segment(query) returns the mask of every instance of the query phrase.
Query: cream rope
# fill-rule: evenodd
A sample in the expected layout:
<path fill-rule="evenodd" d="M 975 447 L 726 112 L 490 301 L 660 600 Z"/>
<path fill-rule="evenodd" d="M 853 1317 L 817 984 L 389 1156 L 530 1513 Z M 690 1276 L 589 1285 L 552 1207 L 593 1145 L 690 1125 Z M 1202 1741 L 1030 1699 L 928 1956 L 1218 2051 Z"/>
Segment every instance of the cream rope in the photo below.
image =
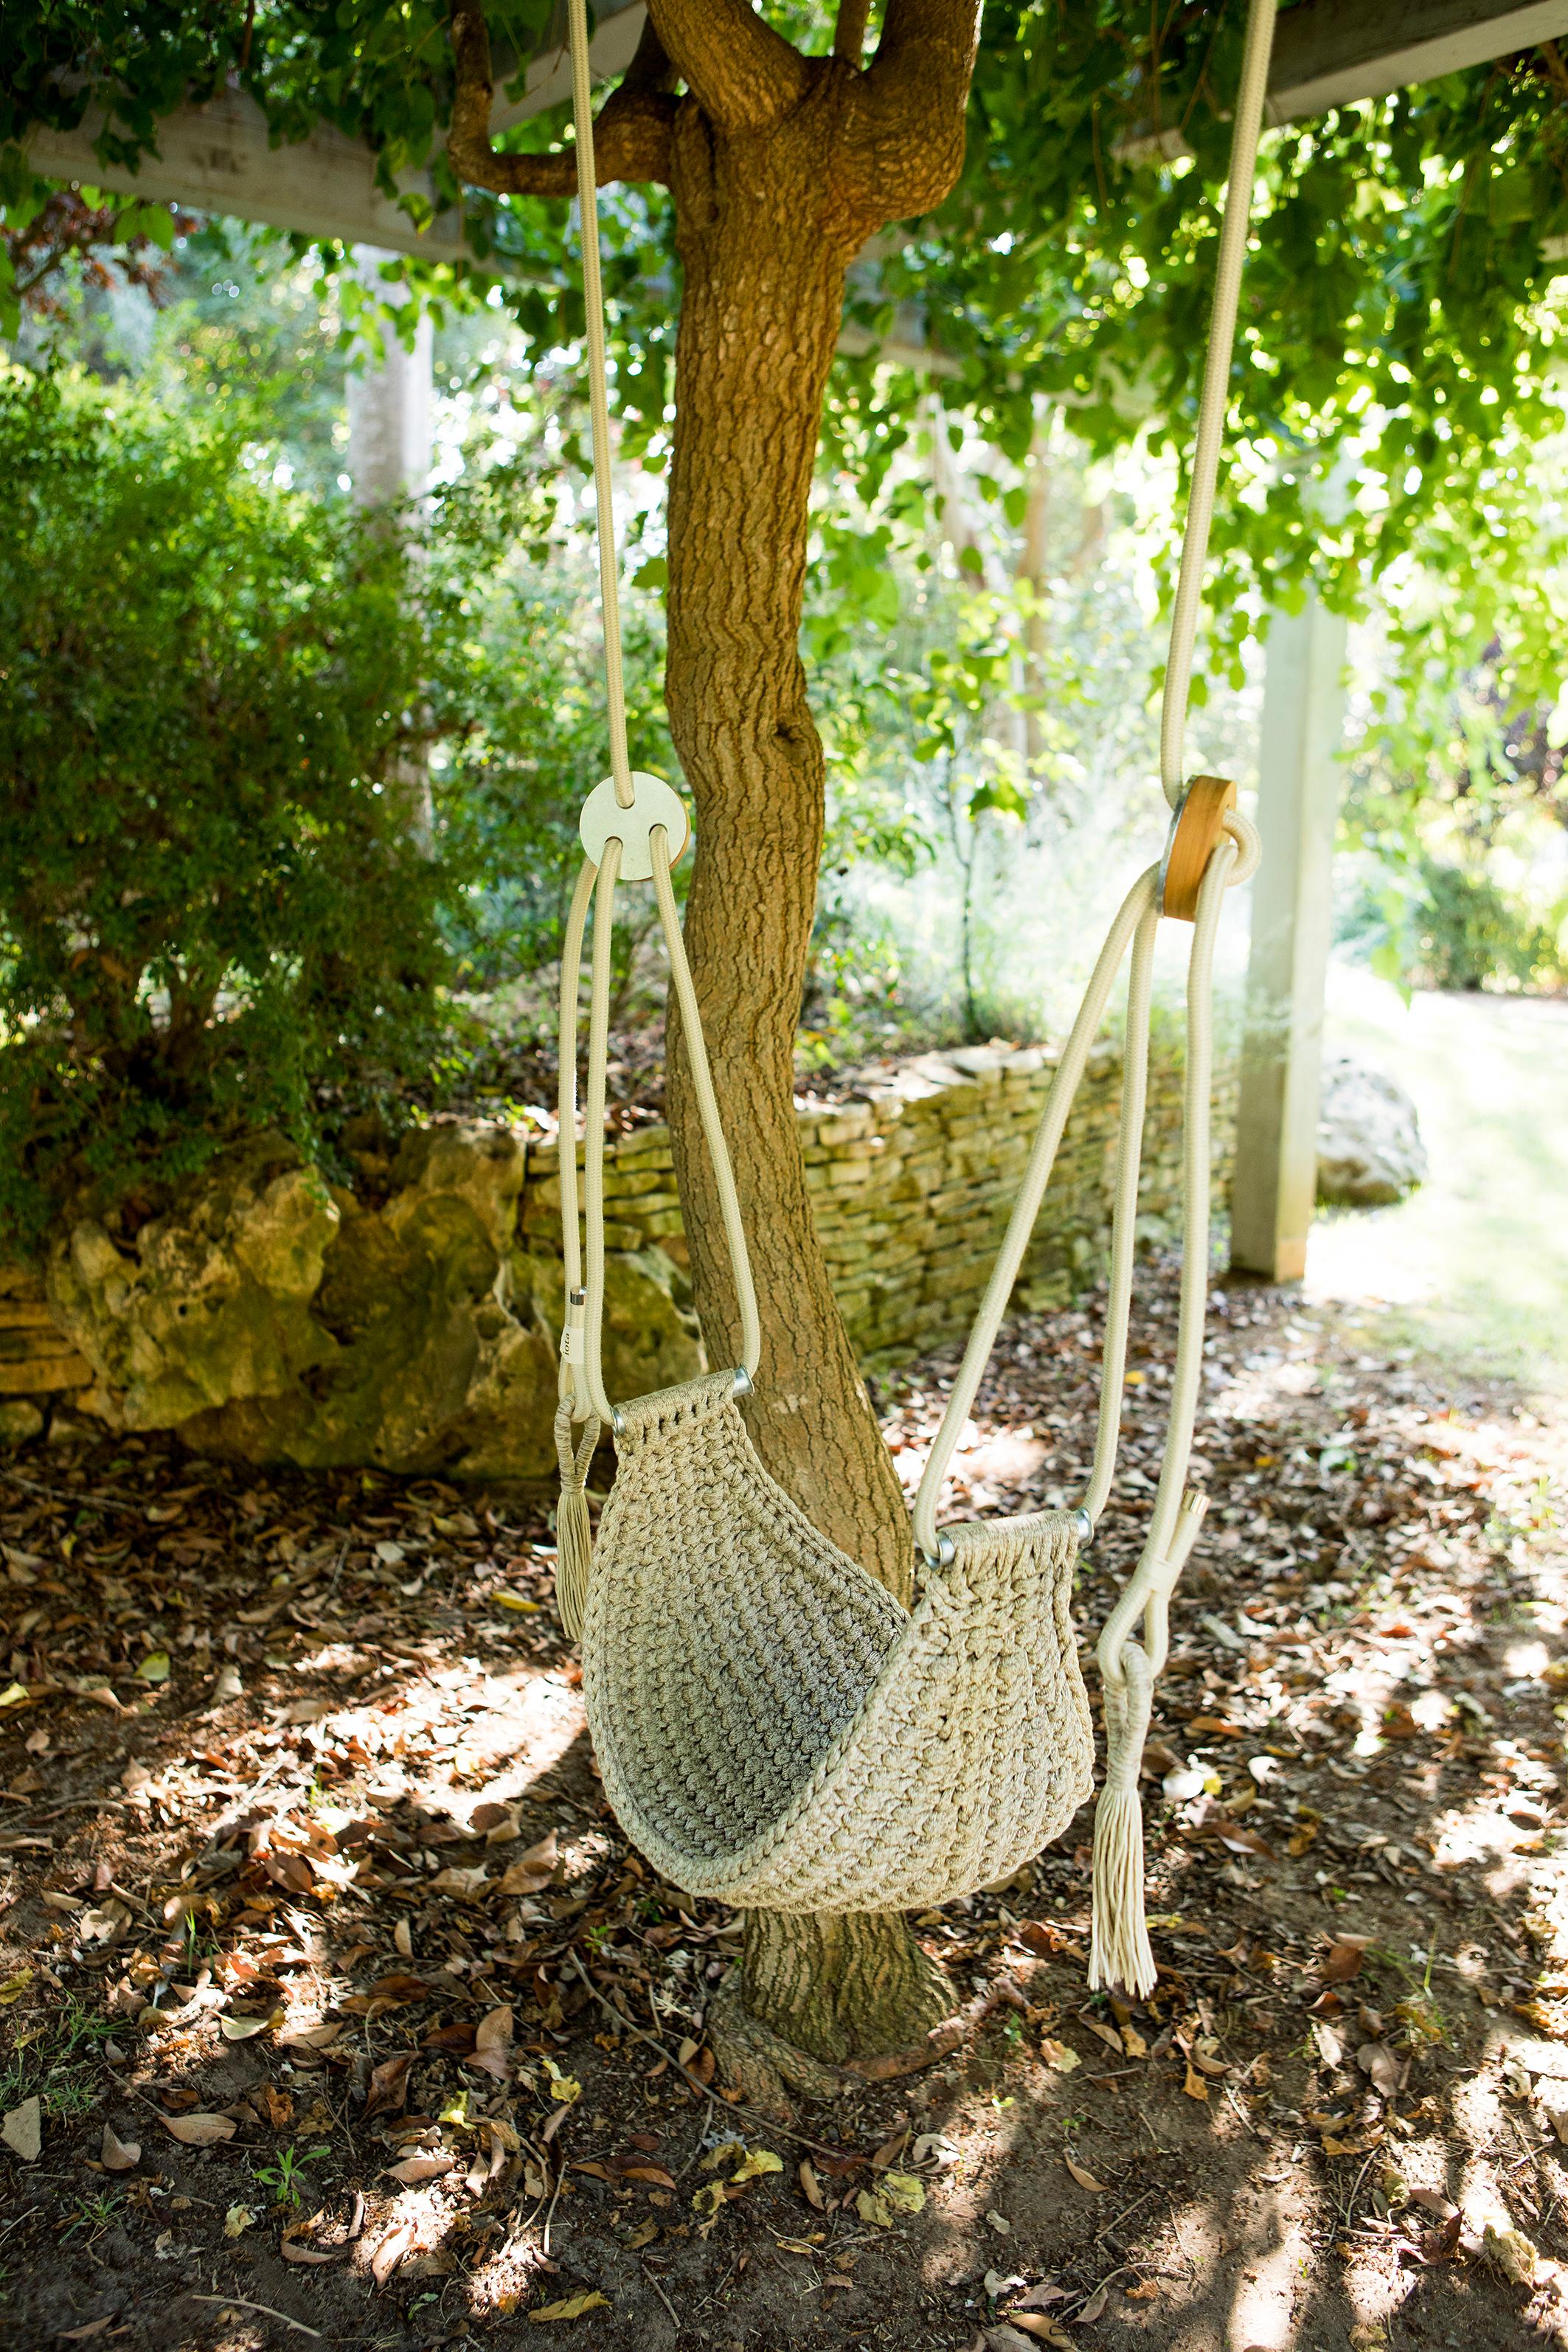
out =
<path fill-rule="evenodd" d="M 575 1377 L 581 1363 L 585 1300 L 583 1280 L 576 1157 L 576 1040 L 582 942 L 597 869 L 584 862 L 574 893 L 563 938 L 560 988 L 558 1094 L 558 1157 L 565 1298 L 559 1383 L 561 1396 L 573 1398 L 574 1418 L 584 1418 L 590 1410 L 586 1391 Z"/>
<path fill-rule="evenodd" d="M 618 577 L 614 516 L 605 325 L 585 0 L 568 0 L 584 302 L 589 362 L 590 401 L 611 763 L 616 801 L 622 808 L 631 808 L 635 796 L 628 755 L 618 599 Z"/>
<path fill-rule="evenodd" d="M 1231 154 L 1185 527 L 1162 707 L 1161 777 L 1167 803 L 1176 807 L 1184 789 L 1184 746 L 1197 621 L 1216 492 L 1223 425 L 1227 403 L 1239 292 L 1250 223 L 1250 211 L 1278 0 L 1251 0 L 1234 122 Z"/>
<path fill-rule="evenodd" d="M 623 845 L 612 835 L 601 867 L 585 861 L 577 883 L 567 922 L 562 965 L 558 1147 L 567 1307 L 563 1340 L 562 1391 L 572 1395 L 576 1419 L 592 1412 L 613 1425 L 617 1416 L 602 1381 L 602 1334 L 605 1276 L 604 1167 L 607 1051 L 615 891 Z M 680 1003 L 692 1086 L 720 1202 L 741 1324 L 741 1349 L 736 1385 L 749 1388 L 761 1359 L 761 1321 L 741 1207 L 715 1091 L 671 879 L 666 830 L 657 824 L 649 835 L 655 892 L 678 1000 Z M 595 908 L 591 979 L 589 1061 L 584 1115 L 585 1139 L 582 1209 L 586 1234 L 586 1274 L 584 1281 L 578 1237 L 575 1147 L 575 1057 L 581 952 L 590 898 Z"/>
<path fill-rule="evenodd" d="M 668 837 L 663 827 L 655 826 L 650 836 L 654 887 L 681 1014 L 688 1063 L 718 1193 L 742 1327 L 740 1364 L 749 1385 L 755 1376 L 761 1358 L 761 1323 L 742 1216 L 711 1076 L 706 1044 L 670 877 Z"/>
<path fill-rule="evenodd" d="M 935 1515 L 942 1487 L 1011 1298 L 1077 1090 L 1129 941 L 1155 904 L 1159 868 L 1151 866 L 1133 885 L 1114 919 L 1089 983 L 1069 1038 L 1062 1054 L 999 1254 L 973 1326 L 965 1353 L 921 1481 L 913 1514 L 915 1539 L 928 1560 L 935 1560 L 941 1552 Z"/>

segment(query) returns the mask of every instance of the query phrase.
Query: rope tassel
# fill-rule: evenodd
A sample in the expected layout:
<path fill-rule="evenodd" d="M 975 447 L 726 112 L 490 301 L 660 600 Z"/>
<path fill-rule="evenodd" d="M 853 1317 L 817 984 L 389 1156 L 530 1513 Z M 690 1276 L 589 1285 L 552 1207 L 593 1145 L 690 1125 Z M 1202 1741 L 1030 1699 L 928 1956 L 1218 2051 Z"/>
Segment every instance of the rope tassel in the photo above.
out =
<path fill-rule="evenodd" d="M 584 1618 L 592 1559 L 592 1529 L 586 1491 L 586 1478 L 602 1428 L 597 1416 L 589 1415 L 581 1442 L 574 1447 L 571 1397 L 563 1400 L 556 1413 L 554 1426 L 560 1472 L 560 1495 L 557 1512 L 556 1598 L 563 1626 L 570 1641 L 580 1641 Z"/>
<path fill-rule="evenodd" d="M 1206 1514 L 1207 1497 L 1194 1489 L 1185 1494 L 1164 1558 L 1147 1564 L 1130 1584 L 1115 1615 L 1126 1622 L 1129 1610 L 1143 1609 L 1152 1656 L 1137 1642 L 1113 1637 L 1106 1649 L 1118 1654 L 1115 1669 L 1102 1653 L 1103 1704 L 1107 1747 L 1106 1780 L 1096 1811 L 1093 1850 L 1091 1942 L 1089 1978 L 1091 1990 L 1121 1986 L 1142 1999 L 1153 1990 L 1158 1975 L 1147 1930 L 1144 1888 L 1144 1845 L 1139 1780 L 1152 1714 L 1154 1682 L 1166 1656 L 1169 1601 Z"/>

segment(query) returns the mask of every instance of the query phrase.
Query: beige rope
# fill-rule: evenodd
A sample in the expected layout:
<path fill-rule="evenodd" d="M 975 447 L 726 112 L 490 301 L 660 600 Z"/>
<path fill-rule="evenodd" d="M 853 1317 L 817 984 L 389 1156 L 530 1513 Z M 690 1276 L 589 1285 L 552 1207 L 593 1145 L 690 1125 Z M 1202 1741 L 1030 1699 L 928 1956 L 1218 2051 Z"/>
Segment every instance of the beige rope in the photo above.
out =
<path fill-rule="evenodd" d="M 1167 803 L 1176 807 L 1184 789 L 1184 743 L 1198 615 L 1216 493 L 1223 426 L 1228 398 L 1237 317 L 1278 0 L 1251 0 L 1234 121 L 1231 153 L 1188 506 L 1162 708 L 1161 776 Z"/>
<path fill-rule="evenodd" d="M 634 793 L 627 745 L 618 596 L 618 577 L 614 513 L 605 325 L 585 0 L 568 0 L 584 302 L 589 362 L 589 386 L 611 764 L 616 801 L 623 809 L 633 806 Z"/>
<path fill-rule="evenodd" d="M 712 1079 L 704 1034 L 670 877 L 668 837 L 663 827 L 656 825 L 650 836 L 654 887 L 681 1015 L 688 1064 L 718 1193 L 742 1328 L 741 1365 L 748 1384 L 754 1379 L 761 1358 L 761 1323 L 743 1220 Z"/>
<path fill-rule="evenodd" d="M 1138 879 L 1119 909 L 1098 960 L 1056 1073 L 1002 1246 L 973 1326 L 964 1356 L 921 1482 L 914 1510 L 914 1536 L 928 1562 L 939 1558 L 941 1545 L 936 1528 L 936 1507 L 952 1455 L 971 1410 L 1022 1265 L 1075 1096 L 1129 941 L 1157 904 L 1158 867 L 1151 867 Z M 1138 1149 L 1124 1129 L 1121 1151 Z"/>
<path fill-rule="evenodd" d="M 597 869 L 590 863 L 584 863 L 575 886 L 563 936 L 560 987 L 558 1095 L 558 1160 L 565 1297 L 559 1378 L 560 1394 L 573 1400 L 574 1418 L 583 1419 L 590 1409 L 585 1387 L 578 1381 L 585 1307 L 579 1220 L 576 1149 L 576 1038 L 582 942 Z"/>

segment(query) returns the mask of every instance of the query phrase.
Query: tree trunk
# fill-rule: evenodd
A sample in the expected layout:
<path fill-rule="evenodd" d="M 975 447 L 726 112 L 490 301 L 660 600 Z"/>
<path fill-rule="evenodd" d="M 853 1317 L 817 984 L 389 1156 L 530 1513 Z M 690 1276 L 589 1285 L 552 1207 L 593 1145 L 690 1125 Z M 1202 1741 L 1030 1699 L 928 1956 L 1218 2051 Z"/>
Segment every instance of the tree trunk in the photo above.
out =
<path fill-rule="evenodd" d="M 807 543 L 807 513 L 824 387 L 839 331 L 845 269 L 865 232 L 836 212 L 831 159 L 847 74 L 836 68 L 820 74 L 806 101 L 767 132 L 722 140 L 689 103 L 676 117 L 671 173 L 683 275 L 669 509 L 668 701 L 672 734 L 696 801 L 697 846 L 685 931 L 763 1310 L 763 1355 L 747 1420 L 763 1464 L 819 1528 L 906 1602 L 912 1593 L 912 1544 L 902 1494 L 869 1407 L 816 1238 L 793 1105 L 795 1045 L 815 905 L 824 818 L 824 752 L 808 708 L 798 646 Z M 950 2003 L 931 1988 L 936 1974 L 896 1915 L 832 1922 L 753 1915 L 747 1928 L 742 2000 L 751 2018 L 821 2060 L 907 2045 Z M 738 1360 L 738 1318 L 714 1194 L 678 1031 L 671 1022 L 669 1115 L 699 1309 L 712 1362 Z"/>

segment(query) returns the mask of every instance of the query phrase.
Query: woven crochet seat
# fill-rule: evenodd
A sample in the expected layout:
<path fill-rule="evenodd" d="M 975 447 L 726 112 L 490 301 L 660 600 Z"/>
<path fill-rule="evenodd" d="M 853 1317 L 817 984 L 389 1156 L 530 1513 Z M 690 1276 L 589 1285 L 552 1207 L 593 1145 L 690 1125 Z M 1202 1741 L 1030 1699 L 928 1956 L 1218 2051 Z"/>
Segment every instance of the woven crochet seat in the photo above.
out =
<path fill-rule="evenodd" d="M 763 1366 L 763 1319 L 670 875 L 689 835 L 685 805 L 667 782 L 630 769 L 620 645 L 585 0 L 568 0 L 612 772 L 584 805 L 579 828 L 585 855 L 565 925 L 561 970 L 559 1177 L 567 1299 L 556 1435 L 562 1470 L 556 1588 L 563 1625 L 582 1638 L 585 1702 L 606 1796 L 630 1838 L 682 1890 L 751 1907 L 812 1913 L 926 1907 L 1009 1874 L 1061 1830 L 1089 1792 L 1093 1742 L 1068 1607 L 1075 1565 L 1112 1487 L 1125 1368 L 1156 931 L 1162 914 L 1190 921 L 1182 1295 L 1164 1454 L 1141 1558 L 1100 1638 L 1108 1769 L 1096 1816 L 1090 1982 L 1151 1990 L 1156 1976 L 1143 1915 L 1139 1764 L 1167 1643 L 1168 1600 L 1203 1519 L 1205 1496 L 1184 1489 L 1199 1390 L 1208 1276 L 1213 961 L 1224 892 L 1255 870 L 1258 844 L 1224 779 L 1184 780 L 1183 739 L 1276 0 L 1251 0 L 1161 730 L 1161 781 L 1174 814 L 1163 860 L 1137 879 L 1116 915 L 1059 1061 L 1004 1240 L 925 1466 L 912 1521 L 921 1577 L 910 1610 L 821 1535 L 762 1467 L 737 1405 Z M 601 1359 L 605 1265 L 604 1146 L 615 895 L 618 881 L 652 881 L 740 1318 L 737 1366 L 618 1406 L 606 1396 Z M 1021 1268 L 1076 1091 L 1128 949 L 1131 949 L 1100 1415 L 1093 1467 L 1079 1508 L 938 1529 L 941 1493 Z M 581 1233 L 576 1150 L 578 992 L 589 908 L 595 918 Z M 616 1437 L 617 1473 L 594 1548 L 584 1486 L 604 1423 Z"/>
<path fill-rule="evenodd" d="M 582 1637 L 584 1699 L 606 1796 L 634 1843 L 677 1887 L 735 1904 L 807 1912 L 923 1906 L 942 1902 L 1010 1873 L 1058 1832 L 1089 1792 L 1093 1739 L 1068 1609 L 1077 1541 L 1070 1515 L 1058 1512 L 951 1530 L 951 1557 L 929 1570 L 912 1613 L 818 1533 L 758 1461 L 725 1372 L 639 1399 L 619 1410 L 616 1480 L 600 1526 Z"/>

